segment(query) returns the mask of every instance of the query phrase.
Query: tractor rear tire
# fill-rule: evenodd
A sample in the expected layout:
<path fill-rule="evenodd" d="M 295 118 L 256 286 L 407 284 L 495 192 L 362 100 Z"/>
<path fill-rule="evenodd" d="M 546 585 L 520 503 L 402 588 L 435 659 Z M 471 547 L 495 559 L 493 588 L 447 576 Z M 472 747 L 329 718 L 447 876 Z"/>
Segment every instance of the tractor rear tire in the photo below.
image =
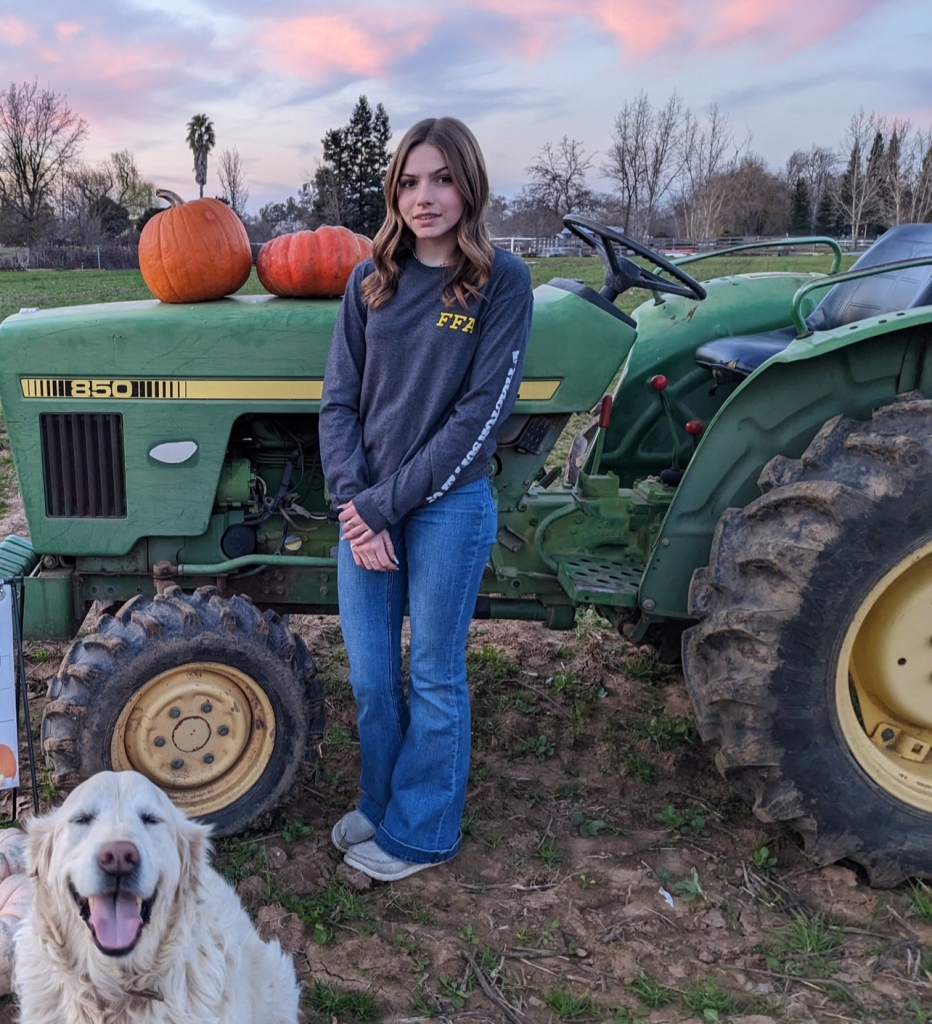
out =
<path fill-rule="evenodd" d="M 52 684 L 42 726 L 42 745 L 53 767 L 55 785 L 68 789 L 101 770 L 138 770 L 155 782 L 188 814 L 214 826 L 214 835 L 225 836 L 245 831 L 290 794 L 301 762 L 312 762 L 323 731 L 323 698 L 312 660 L 303 641 L 288 630 L 273 611 L 261 613 L 246 596 L 220 597 L 213 587 L 203 587 L 190 596 L 174 585 L 152 600 L 139 596 L 99 621 L 96 632 L 72 643 Z"/>
<path fill-rule="evenodd" d="M 703 739 L 717 745 L 716 765 L 765 822 L 786 822 L 802 835 L 808 852 L 821 865 L 846 858 L 863 866 L 874 886 L 891 887 L 905 878 L 932 874 L 932 547 L 932 403 L 914 392 L 875 412 L 870 423 L 839 417 L 826 424 L 799 460 L 773 458 L 759 478 L 762 495 L 742 509 L 727 510 L 717 527 L 708 568 L 695 570 L 689 596 L 689 612 L 702 621 L 683 636 L 683 668 Z"/>

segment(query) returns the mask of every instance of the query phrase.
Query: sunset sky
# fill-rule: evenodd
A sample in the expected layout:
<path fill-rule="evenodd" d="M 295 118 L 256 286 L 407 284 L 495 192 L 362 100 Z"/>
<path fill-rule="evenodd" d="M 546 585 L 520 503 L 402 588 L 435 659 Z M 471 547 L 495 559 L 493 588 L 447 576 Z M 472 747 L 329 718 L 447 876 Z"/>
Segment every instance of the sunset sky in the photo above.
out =
<path fill-rule="evenodd" d="M 858 106 L 928 127 L 932 121 L 932 5 L 929 0 L 467 0 L 276 0 L 264 4 L 249 0 L 53 0 L 27 5 L 0 0 L 0 52 L 4 82 L 33 80 L 64 95 L 90 126 L 83 157 L 92 162 L 119 148 L 133 151 L 143 175 L 192 199 L 197 192 L 184 127 L 194 113 L 206 113 L 215 124 L 218 148 L 237 146 L 246 170 L 250 210 L 293 194 L 320 154 L 324 131 L 345 124 L 360 93 L 385 105 L 396 133 L 425 115 L 453 114 L 470 124 L 484 147 L 494 191 L 512 196 L 541 145 L 567 136 L 580 140 L 599 165 L 610 143 L 613 120 L 621 105 L 644 89 L 659 106 L 675 88 L 697 114 L 714 101 L 728 114 L 732 128 L 776 169 L 794 148 L 841 144 L 846 123 Z M 210 160 L 206 194 L 217 194 L 216 160 Z M 590 186 L 607 192 L 609 183 L 592 172 Z"/>

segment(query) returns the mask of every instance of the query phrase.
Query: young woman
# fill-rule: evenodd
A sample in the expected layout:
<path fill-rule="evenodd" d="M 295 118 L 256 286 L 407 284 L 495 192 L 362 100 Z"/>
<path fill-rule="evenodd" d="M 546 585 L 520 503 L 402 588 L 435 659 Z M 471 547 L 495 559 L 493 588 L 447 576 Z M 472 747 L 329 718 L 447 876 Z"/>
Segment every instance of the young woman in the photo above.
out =
<path fill-rule="evenodd" d="M 496 514 L 488 475 L 496 430 L 515 402 L 531 320 L 532 299 L 529 272 L 519 258 L 491 247 L 484 221 L 489 192 L 483 158 L 471 130 L 453 117 L 422 120 L 406 133 L 385 176 L 386 218 L 373 243 L 373 257 L 355 268 L 346 289 L 327 365 L 320 414 L 320 441 L 324 473 L 342 525 L 337 557 L 340 615 L 357 707 L 362 761 L 359 804 L 335 825 L 331 837 L 349 865 L 379 880 L 396 880 L 457 855 L 470 759 L 470 712 L 464 649 L 483 570 L 496 536 Z M 401 628 L 407 605 L 411 632 L 408 688 L 401 675 Z"/>

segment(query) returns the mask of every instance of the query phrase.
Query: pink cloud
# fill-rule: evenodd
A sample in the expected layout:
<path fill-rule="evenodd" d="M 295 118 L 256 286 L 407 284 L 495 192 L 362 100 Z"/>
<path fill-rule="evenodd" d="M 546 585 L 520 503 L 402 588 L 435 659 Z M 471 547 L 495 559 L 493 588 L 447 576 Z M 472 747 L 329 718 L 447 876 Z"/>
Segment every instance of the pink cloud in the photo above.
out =
<path fill-rule="evenodd" d="M 592 16 L 601 27 L 606 29 L 622 43 L 626 52 L 638 56 L 649 56 L 659 51 L 682 30 L 684 22 L 676 0 L 654 0 L 646 10 L 638 0 L 628 3 L 615 0 L 598 0 L 593 4 Z"/>
<path fill-rule="evenodd" d="M 61 40 L 67 40 L 83 31 L 83 27 L 80 23 L 72 22 L 62 22 L 55 25 L 55 34 Z"/>
<path fill-rule="evenodd" d="M 127 39 L 116 40 L 112 36 L 91 34 L 82 38 L 80 48 L 76 48 L 73 37 L 82 30 L 82 26 L 66 24 L 55 26 L 56 39 L 45 41 L 36 47 L 35 53 L 43 63 L 54 68 L 57 81 L 70 81 L 73 86 L 104 85 L 111 94 L 117 108 L 124 104 L 128 96 L 142 93 L 168 79 L 179 66 L 184 66 L 192 53 L 177 41 L 135 43 Z"/>
<path fill-rule="evenodd" d="M 591 25 L 618 41 L 626 58 L 648 57 L 676 44 L 683 57 L 696 48 L 716 50 L 749 41 L 765 42 L 784 54 L 806 48 L 892 0 L 824 0 L 818 5 L 809 0 L 690 0 L 653 0 L 648 5 L 641 0 L 473 0 L 475 6 L 511 23 L 517 37 L 517 47 L 525 56 L 536 57 L 558 45 L 560 39 L 571 31 L 574 23 Z"/>
<path fill-rule="evenodd" d="M 399 16 L 386 17 L 374 8 L 365 12 L 357 10 L 338 14 L 315 14 L 269 22 L 258 34 L 258 43 L 265 48 L 269 67 L 286 70 L 296 77 L 320 81 L 336 71 L 370 77 L 386 73 L 394 62 L 419 50 L 426 42 L 434 28 L 441 19 L 439 14 L 413 16 L 410 25 L 399 23 Z"/>
<path fill-rule="evenodd" d="M 647 9 L 641 0 L 475 0 L 476 5 L 511 23 L 517 35 L 519 49 L 528 56 L 539 57 L 572 31 L 574 25 L 593 26 L 621 42 L 625 55 L 639 57 L 655 53 L 680 33 L 687 21 L 681 9 L 686 0 L 653 0 Z"/>
<path fill-rule="evenodd" d="M 717 0 L 714 7 L 711 27 L 700 38 L 700 46 L 707 49 L 715 49 L 749 40 L 770 42 L 779 56 L 798 52 L 831 35 L 873 10 L 890 2 L 890 0 L 825 0 L 815 5 L 809 0 L 783 0 L 778 4 L 761 2 L 761 0 Z"/>
<path fill-rule="evenodd" d="M 11 45 L 19 46 L 31 41 L 35 35 L 35 30 L 20 19 L 14 16 L 0 16 L 0 40 Z"/>

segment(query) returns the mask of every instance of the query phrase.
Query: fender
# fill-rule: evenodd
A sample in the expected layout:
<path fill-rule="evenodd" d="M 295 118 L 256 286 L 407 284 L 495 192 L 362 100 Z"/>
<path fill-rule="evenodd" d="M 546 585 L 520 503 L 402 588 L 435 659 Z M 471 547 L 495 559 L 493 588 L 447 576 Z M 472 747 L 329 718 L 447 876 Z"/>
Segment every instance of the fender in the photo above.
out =
<path fill-rule="evenodd" d="M 711 421 L 680 483 L 643 576 L 640 591 L 640 607 L 652 617 L 688 618 L 687 599 L 693 569 L 707 564 L 714 531 L 723 512 L 730 507 L 743 507 L 760 493 L 756 483 L 765 464 L 778 454 L 797 459 L 824 423 L 839 413 L 853 418 L 868 419 L 874 410 L 892 401 L 897 393 L 914 390 L 932 398 L 932 305 L 868 319 L 796 340 L 761 366 L 738 387 Z"/>

